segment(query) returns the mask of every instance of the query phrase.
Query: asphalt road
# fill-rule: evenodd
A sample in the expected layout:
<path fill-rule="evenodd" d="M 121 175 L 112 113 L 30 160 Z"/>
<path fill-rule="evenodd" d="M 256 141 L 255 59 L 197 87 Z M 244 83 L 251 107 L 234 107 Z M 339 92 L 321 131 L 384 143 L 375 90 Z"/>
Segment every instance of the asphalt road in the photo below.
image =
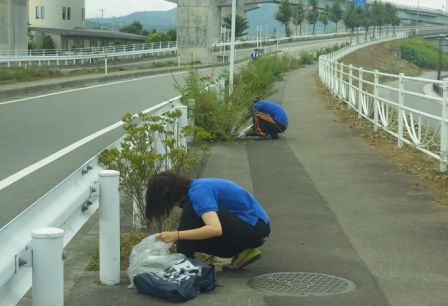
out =
<path fill-rule="evenodd" d="M 175 80 L 182 84 L 186 73 L 180 73 L 160 75 L 79 89 L 72 91 L 27 98 L 20 100 L 0 102 L 0 137 L 1 141 L 0 160 L 0 181 L 4 180 L 17 172 L 34 164 L 46 158 L 56 152 L 98 131 L 119 121 L 124 113 L 136 113 L 174 97 L 179 94 L 173 85 Z M 121 128 L 117 128 L 47 165 L 0 191 L 0 228 L 27 207 L 34 202 L 87 161 L 117 139 L 122 135 Z"/>

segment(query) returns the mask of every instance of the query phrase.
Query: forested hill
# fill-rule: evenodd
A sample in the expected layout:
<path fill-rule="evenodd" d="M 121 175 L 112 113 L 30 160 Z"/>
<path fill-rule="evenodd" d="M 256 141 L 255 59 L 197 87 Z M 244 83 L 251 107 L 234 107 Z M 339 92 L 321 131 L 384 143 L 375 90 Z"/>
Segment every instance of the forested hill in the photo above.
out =
<path fill-rule="evenodd" d="M 103 28 L 110 30 L 116 30 L 135 21 L 139 21 L 143 26 L 146 31 L 150 31 L 154 30 L 159 31 L 166 31 L 175 27 L 176 21 L 176 9 L 165 11 L 149 11 L 135 12 L 129 15 L 109 18 L 104 18 L 102 21 L 101 18 L 93 18 L 87 20 L 87 26 L 93 28 L 100 28 L 102 23 Z M 247 15 L 250 28 L 249 33 L 253 35 L 256 31 L 257 26 L 262 27 L 264 32 L 267 29 L 270 34 L 275 30 L 284 32 L 283 26 L 275 20 L 275 14 L 277 10 L 277 4 L 267 3 L 269 4 L 263 4 L 260 9 L 250 11 Z"/>

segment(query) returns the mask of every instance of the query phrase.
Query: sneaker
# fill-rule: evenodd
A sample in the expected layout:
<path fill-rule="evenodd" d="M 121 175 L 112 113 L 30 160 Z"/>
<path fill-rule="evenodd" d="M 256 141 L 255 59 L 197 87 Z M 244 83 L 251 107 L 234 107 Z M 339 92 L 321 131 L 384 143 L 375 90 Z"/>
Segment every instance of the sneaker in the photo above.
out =
<path fill-rule="evenodd" d="M 258 248 L 255 248 L 251 249 L 247 249 L 243 251 L 237 256 L 232 258 L 232 260 L 230 264 L 226 264 L 222 266 L 223 271 L 232 271 L 241 269 L 246 266 L 254 262 L 262 257 L 262 255 L 259 249 Z"/>

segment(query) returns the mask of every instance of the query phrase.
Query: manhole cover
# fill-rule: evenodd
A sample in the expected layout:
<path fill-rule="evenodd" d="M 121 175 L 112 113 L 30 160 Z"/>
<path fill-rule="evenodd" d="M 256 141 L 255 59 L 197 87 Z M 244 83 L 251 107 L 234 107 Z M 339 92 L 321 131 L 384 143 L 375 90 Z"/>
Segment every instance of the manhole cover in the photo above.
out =
<path fill-rule="evenodd" d="M 250 280 L 249 284 L 255 289 L 263 293 L 274 295 L 293 296 L 320 296 L 335 295 L 350 292 L 357 286 L 354 283 L 346 279 L 330 275 L 301 272 L 284 272 L 282 273 L 274 273 L 257 276 Z"/>

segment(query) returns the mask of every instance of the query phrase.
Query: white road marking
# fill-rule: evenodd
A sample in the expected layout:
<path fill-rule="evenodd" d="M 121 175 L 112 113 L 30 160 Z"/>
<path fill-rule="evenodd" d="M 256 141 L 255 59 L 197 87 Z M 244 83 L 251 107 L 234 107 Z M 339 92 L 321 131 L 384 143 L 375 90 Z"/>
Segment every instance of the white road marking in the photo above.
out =
<path fill-rule="evenodd" d="M 145 77 L 137 78 L 133 79 L 114 82 L 110 83 L 91 86 L 73 89 L 47 94 L 30 97 L 15 100 L 3 102 L 0 102 L 0 106 L 3 105 L 21 102 L 42 98 L 73 92 L 103 87 L 131 82 L 160 77 L 169 76 L 173 74 L 162 74 L 160 75 L 153 75 Z M 177 73 L 172 73 L 175 74 L 181 74 L 186 72 L 179 72 Z"/>
<path fill-rule="evenodd" d="M 94 139 L 103 135 L 123 125 L 123 121 L 119 121 L 78 141 L 62 149 L 39 161 L 23 169 L 4 179 L 0 181 L 0 191 L 21 179 L 47 165 L 61 157 L 71 152 Z M 156 109 L 160 108 L 174 100 L 181 97 L 176 97 L 164 102 L 163 102 L 158 105 L 154 106 L 142 111 L 144 113 L 148 113 Z"/>

